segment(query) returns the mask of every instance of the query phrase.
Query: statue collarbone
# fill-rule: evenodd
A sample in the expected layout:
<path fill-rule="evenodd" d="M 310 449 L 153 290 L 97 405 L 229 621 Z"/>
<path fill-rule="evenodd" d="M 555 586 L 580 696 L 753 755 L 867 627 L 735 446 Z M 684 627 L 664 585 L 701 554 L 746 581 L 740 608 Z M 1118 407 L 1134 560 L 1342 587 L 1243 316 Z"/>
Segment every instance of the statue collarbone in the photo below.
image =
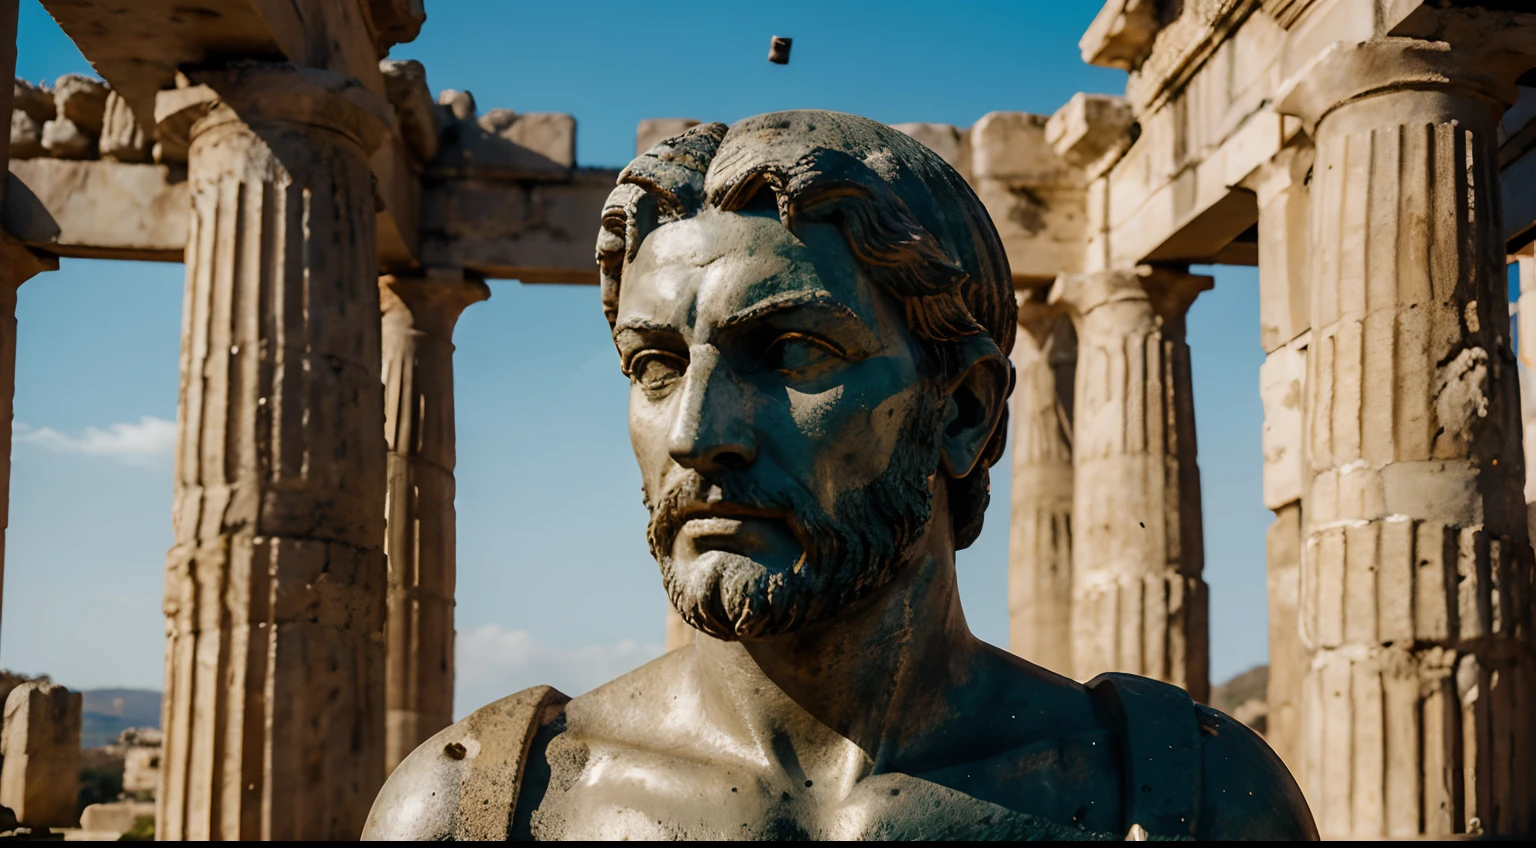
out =
<path fill-rule="evenodd" d="M 1082 838 L 1096 834 L 1122 838 L 1118 746 L 1082 690 L 1061 679 L 1031 681 L 1036 698 L 1009 698 L 1003 693 L 970 692 L 963 713 L 935 738 L 917 741 L 912 762 L 875 763 L 877 757 L 804 714 L 780 709 L 784 694 L 758 692 L 765 709 L 748 711 L 746 726 L 723 727 L 692 681 L 708 660 L 697 647 L 675 652 L 574 701 L 536 742 L 511 832 L 525 838 L 818 839 L 952 837 Z"/>

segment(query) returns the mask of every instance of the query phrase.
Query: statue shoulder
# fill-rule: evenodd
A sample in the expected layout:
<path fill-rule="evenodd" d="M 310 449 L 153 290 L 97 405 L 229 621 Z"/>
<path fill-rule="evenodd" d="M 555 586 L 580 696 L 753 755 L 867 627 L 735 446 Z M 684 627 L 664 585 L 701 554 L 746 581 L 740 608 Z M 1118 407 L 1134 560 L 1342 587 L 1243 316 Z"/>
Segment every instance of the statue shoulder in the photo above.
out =
<path fill-rule="evenodd" d="M 1288 768 L 1257 733 L 1242 723 L 1216 710 L 1202 705 L 1195 709 L 1202 742 L 1202 792 L 1199 836 L 1206 839 L 1229 840 L 1318 840 L 1318 832 L 1307 802 Z"/>
<path fill-rule="evenodd" d="M 1255 732 L 1216 710 L 1195 704 L 1187 692 L 1176 686 L 1131 674 L 1110 673 L 1098 676 L 1087 684 L 1113 721 L 1122 746 L 1128 825 L 1139 825 L 1153 836 L 1210 839 L 1317 839 L 1316 829 L 1304 798 L 1287 768 Z"/>
<path fill-rule="evenodd" d="M 372 807 L 362 835 L 363 840 L 505 840 L 525 768 L 530 743 L 536 732 L 559 716 L 570 699 L 550 686 L 539 686 L 521 691 L 481 708 L 429 738 L 401 762 L 386 781 Z"/>

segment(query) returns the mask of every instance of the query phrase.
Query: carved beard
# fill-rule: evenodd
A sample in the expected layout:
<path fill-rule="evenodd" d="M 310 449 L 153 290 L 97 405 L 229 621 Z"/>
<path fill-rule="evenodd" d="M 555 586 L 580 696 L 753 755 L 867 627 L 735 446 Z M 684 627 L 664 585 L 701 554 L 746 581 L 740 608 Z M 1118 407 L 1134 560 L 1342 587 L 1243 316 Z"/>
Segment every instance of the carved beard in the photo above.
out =
<path fill-rule="evenodd" d="M 932 497 L 928 480 L 938 466 L 938 438 L 944 406 L 939 400 L 925 396 L 899 436 L 896 449 L 884 473 L 868 486 L 843 493 L 830 516 L 798 485 L 772 491 L 728 471 L 707 479 L 691 469 L 676 475 L 659 501 L 646 497 L 651 516 L 647 537 L 672 605 L 692 627 L 722 640 L 762 639 L 792 633 L 839 616 L 889 583 L 899 571 L 905 553 L 924 531 L 931 517 Z M 722 501 L 787 512 L 790 529 L 805 547 L 804 561 L 792 569 L 770 568 L 742 555 L 727 555 L 681 567 L 673 560 L 674 545 L 684 522 L 678 517 L 682 506 L 701 501 L 712 486 L 720 488 Z"/>

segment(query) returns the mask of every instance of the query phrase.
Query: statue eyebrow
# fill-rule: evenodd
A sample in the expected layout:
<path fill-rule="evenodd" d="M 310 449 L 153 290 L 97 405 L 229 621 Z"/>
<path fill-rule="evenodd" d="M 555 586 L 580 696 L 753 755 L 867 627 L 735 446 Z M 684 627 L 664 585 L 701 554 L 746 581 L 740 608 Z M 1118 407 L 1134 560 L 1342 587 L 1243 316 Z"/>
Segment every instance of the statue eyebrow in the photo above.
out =
<path fill-rule="evenodd" d="M 732 327 L 759 319 L 769 314 L 807 307 L 812 307 L 835 314 L 839 317 L 862 322 L 858 315 L 850 308 L 836 299 L 830 292 L 822 290 L 788 292 L 767 298 L 752 306 L 728 315 L 717 324 L 721 328 Z"/>
<path fill-rule="evenodd" d="M 615 336 L 624 331 L 643 332 L 667 332 L 676 333 L 677 329 L 668 324 L 641 318 L 631 318 L 618 323 L 612 332 Z"/>

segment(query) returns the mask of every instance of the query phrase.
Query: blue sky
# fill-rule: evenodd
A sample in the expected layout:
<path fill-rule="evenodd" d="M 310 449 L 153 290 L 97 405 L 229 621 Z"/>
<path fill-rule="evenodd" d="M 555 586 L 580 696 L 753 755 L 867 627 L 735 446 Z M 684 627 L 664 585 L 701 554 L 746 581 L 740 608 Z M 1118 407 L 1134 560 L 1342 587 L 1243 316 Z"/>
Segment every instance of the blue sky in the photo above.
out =
<path fill-rule="evenodd" d="M 579 164 L 616 167 L 629 160 L 639 119 L 682 116 L 727 121 L 774 109 L 812 107 L 859 113 L 885 122 L 936 121 L 966 126 L 993 109 L 1051 113 L 1075 91 L 1121 92 L 1124 74 L 1082 65 L 1075 45 L 1101 3 L 1085 0 L 933 3 L 875 2 L 672 3 L 636 14 L 633 4 L 594 0 L 579 5 L 427 1 L 429 19 L 418 41 L 395 48 L 392 57 L 422 60 L 432 89 L 470 89 L 481 108 L 571 112 L 577 117 Z M 523 686 L 550 682 L 574 695 L 660 652 L 665 598 L 644 542 L 645 515 L 624 422 L 627 396 L 594 289 L 492 281 L 492 300 L 469 308 L 457 330 L 459 713 Z M 170 544 L 171 462 L 183 279 L 181 265 L 65 260 L 59 272 L 34 278 L 19 290 L 16 421 L 0 666 L 43 673 L 73 688 L 163 685 L 162 568 Z M 1264 537 L 1271 515 L 1262 507 L 1257 280 L 1252 268 L 1217 268 L 1217 288 L 1201 296 L 1189 315 L 1205 516 L 1206 576 L 1211 586 L 1212 673 L 1217 682 L 1266 659 Z M 985 639 L 1006 645 L 1007 460 L 994 473 L 995 499 L 980 543 L 959 555 L 962 593 L 971 626 Z M 21 0 L 17 75 L 37 82 L 90 68 L 34 0 Z M 774 33 L 795 38 L 789 67 L 766 63 L 767 42 Z"/>

